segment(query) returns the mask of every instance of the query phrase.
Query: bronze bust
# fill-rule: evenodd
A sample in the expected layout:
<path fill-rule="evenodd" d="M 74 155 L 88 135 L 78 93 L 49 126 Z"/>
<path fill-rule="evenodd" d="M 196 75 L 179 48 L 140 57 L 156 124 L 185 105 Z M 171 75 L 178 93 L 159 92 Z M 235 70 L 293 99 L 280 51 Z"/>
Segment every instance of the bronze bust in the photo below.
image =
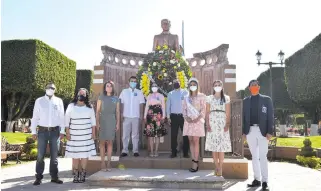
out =
<path fill-rule="evenodd" d="M 157 46 L 163 46 L 164 44 L 168 45 L 169 48 L 175 50 L 179 50 L 179 46 L 178 35 L 172 34 L 170 32 L 171 23 L 170 22 L 168 19 L 163 19 L 161 22 L 161 26 L 163 30 L 163 31 L 161 34 L 157 35 L 154 36 L 153 51 L 155 51 Z"/>

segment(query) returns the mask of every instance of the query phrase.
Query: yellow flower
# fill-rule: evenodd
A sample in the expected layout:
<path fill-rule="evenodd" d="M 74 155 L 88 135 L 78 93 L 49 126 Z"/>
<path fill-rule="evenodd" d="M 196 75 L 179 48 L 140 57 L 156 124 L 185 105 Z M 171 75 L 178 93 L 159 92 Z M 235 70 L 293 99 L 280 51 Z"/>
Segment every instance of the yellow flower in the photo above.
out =
<path fill-rule="evenodd" d="M 162 60 L 162 63 L 165 64 L 167 62 L 164 60 Z"/>
<path fill-rule="evenodd" d="M 174 70 L 175 69 L 178 67 L 174 66 Z"/>
<path fill-rule="evenodd" d="M 162 75 L 158 75 L 158 79 L 161 80 L 163 79 L 163 76 Z"/>
<path fill-rule="evenodd" d="M 158 44 L 157 49 L 158 50 L 162 49 L 161 48 Z"/>
<path fill-rule="evenodd" d="M 163 46 L 164 51 L 165 50 L 169 49 L 168 48 L 168 47 L 165 43 Z"/>

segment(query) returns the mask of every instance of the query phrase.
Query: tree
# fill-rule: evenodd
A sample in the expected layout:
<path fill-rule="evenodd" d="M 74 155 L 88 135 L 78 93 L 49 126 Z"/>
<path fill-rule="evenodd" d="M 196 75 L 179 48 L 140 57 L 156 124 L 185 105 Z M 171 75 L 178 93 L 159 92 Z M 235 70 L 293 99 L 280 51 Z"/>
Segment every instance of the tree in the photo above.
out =
<path fill-rule="evenodd" d="M 317 124 L 318 120 L 321 116 L 321 74 L 321 33 L 316 37 L 309 43 L 301 49 L 285 60 L 285 80 L 287 88 L 289 95 L 292 100 L 300 105 L 304 106 L 314 118 L 313 123 Z"/>
<path fill-rule="evenodd" d="M 13 122 L 20 118 L 24 113 L 26 109 L 29 105 L 30 101 L 44 94 L 44 88 L 48 82 L 54 82 L 57 88 L 56 94 L 63 98 L 69 99 L 73 96 L 76 80 L 76 63 L 65 56 L 53 48 L 38 40 L 10 40 L 1 42 L 2 49 L 1 50 L 1 79 L 2 99 L 6 99 L 6 106 L 2 106 L 7 108 L 7 131 L 12 131 Z"/>
<path fill-rule="evenodd" d="M 76 85 L 75 92 L 78 92 L 78 89 L 81 88 L 86 88 L 90 93 L 92 92 L 93 76 L 93 71 L 91 70 L 77 70 L 76 73 Z"/>

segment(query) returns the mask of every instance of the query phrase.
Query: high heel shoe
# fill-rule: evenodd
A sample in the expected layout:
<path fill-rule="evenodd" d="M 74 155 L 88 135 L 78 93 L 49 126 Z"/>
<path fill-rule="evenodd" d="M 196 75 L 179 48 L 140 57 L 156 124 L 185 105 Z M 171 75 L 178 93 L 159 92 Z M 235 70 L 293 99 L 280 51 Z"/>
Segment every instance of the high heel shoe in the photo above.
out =
<path fill-rule="evenodd" d="M 197 168 L 196 169 L 192 168 L 189 169 L 190 172 L 197 172 L 199 168 L 198 163 L 199 161 L 192 160 L 192 162 L 196 163 L 197 164 Z"/>

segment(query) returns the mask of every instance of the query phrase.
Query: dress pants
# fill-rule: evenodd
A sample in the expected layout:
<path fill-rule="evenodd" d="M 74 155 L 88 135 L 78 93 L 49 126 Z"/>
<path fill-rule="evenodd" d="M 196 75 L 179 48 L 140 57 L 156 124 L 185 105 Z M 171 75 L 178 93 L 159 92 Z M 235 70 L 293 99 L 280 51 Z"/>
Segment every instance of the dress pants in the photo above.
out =
<path fill-rule="evenodd" d="M 170 115 L 171 123 L 171 146 L 172 154 L 177 154 L 177 139 L 179 128 L 183 133 L 184 119 L 182 114 L 172 114 Z M 184 155 L 188 155 L 189 147 L 189 143 L 188 136 L 183 136 L 183 151 Z"/>
<path fill-rule="evenodd" d="M 138 118 L 129 118 L 125 117 L 123 123 L 123 129 L 122 140 L 123 146 L 122 153 L 124 153 L 128 154 L 128 146 L 130 138 L 130 132 L 132 135 L 133 153 L 138 153 L 139 134 L 139 129 L 140 119 Z"/>

